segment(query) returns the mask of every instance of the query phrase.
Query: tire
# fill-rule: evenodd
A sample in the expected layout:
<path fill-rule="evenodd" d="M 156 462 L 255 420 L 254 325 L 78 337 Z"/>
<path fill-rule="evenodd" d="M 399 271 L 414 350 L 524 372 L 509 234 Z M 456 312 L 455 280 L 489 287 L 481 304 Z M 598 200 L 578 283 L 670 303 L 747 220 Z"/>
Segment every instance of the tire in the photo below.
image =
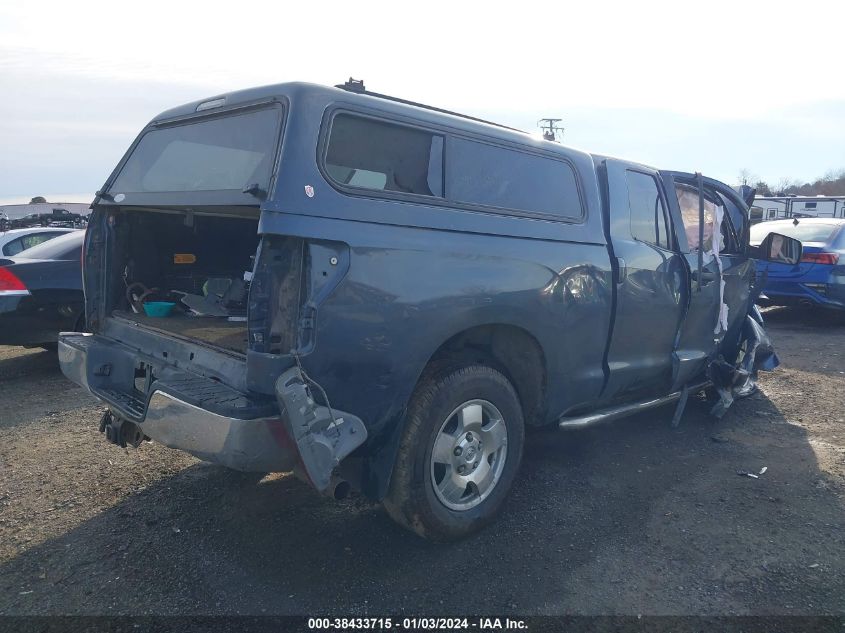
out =
<path fill-rule="evenodd" d="M 86 328 L 85 310 L 83 306 L 82 311 L 78 317 L 75 322 L 73 331 L 78 332 L 83 332 L 87 331 Z"/>
<path fill-rule="evenodd" d="M 499 372 L 487 366 L 473 365 L 460 368 L 452 368 L 423 378 L 411 398 L 404 431 L 384 506 L 391 517 L 401 525 L 432 541 L 445 542 L 460 539 L 479 530 L 491 522 L 502 508 L 519 468 L 524 444 L 524 424 L 521 406 L 513 385 Z M 467 485 L 462 493 L 461 484 Z"/>

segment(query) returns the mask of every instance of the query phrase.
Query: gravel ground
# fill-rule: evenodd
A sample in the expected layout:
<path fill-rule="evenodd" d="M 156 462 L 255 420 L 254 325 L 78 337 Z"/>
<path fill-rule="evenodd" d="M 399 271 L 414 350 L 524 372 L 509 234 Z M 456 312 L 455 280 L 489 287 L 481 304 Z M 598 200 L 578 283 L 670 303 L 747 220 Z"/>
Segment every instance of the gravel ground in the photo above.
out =
<path fill-rule="evenodd" d="M 262 478 L 230 472 L 154 444 L 125 450 L 106 443 L 96 430 L 102 407 L 60 375 L 54 353 L 0 346 L 0 614 L 456 614 L 461 613 L 574 614 L 845 614 L 845 478 L 845 319 L 777 308 L 766 314 L 783 366 L 761 378 L 761 393 L 736 404 L 722 421 L 710 420 L 700 403 L 691 403 L 679 429 L 670 430 L 671 407 L 589 430 L 530 434 L 521 475 L 501 520 L 474 538 L 448 546 L 429 544 L 395 526 L 380 508 L 357 497 L 339 503 L 319 498 L 293 477 L 274 475 Z M 757 479 L 736 475 L 739 470 L 757 472 L 768 469 Z"/>

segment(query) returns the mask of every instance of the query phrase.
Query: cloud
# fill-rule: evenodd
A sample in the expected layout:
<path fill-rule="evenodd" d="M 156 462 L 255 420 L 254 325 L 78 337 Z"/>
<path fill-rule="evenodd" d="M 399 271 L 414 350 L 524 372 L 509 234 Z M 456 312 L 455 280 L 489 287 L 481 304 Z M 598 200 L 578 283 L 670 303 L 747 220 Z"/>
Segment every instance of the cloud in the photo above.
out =
<path fill-rule="evenodd" d="M 567 130 L 566 140 L 582 148 L 672 168 L 701 169 L 728 180 L 743 166 L 772 180 L 783 175 L 807 179 L 845 162 L 833 147 L 841 142 L 845 82 L 836 82 L 845 5 L 805 0 L 800 9 L 759 1 L 712 0 L 706 8 L 674 1 L 577 3 L 524 2 L 500 6 L 430 0 L 423 6 L 384 0 L 354 4 L 329 0 L 319 4 L 242 1 L 231 5 L 153 0 L 141 4 L 92 1 L 81 3 L 46 0 L 36 3 L 5 3 L 0 9 L 0 94 L 0 196 L 55 191 L 87 191 L 97 189 L 141 127 L 156 113 L 180 103 L 243 87 L 294 80 L 333 84 L 352 76 L 365 79 L 370 89 L 473 114 L 531 130 L 542 116 L 563 116 Z M 803 45 L 780 46 L 777 34 L 813 33 Z"/>
<path fill-rule="evenodd" d="M 841 54 L 841 26 L 845 8 L 820 0 L 804 0 L 800 10 L 760 1 L 711 0 L 707 7 L 662 0 L 640 3 L 610 0 L 599 3 L 560 4 L 528 1 L 502 7 L 431 0 L 422 7 L 382 0 L 359 4 L 327 0 L 316 10 L 308 3 L 248 2 L 216 6 L 203 3 L 150 0 L 142 4 L 90 1 L 83 3 L 44 0 L 36 4 L 10 3 L 0 11 L 0 64 L 10 68 L 40 68 L 68 74 L 123 80 L 214 84 L 222 89 L 300 79 L 333 84 L 352 74 L 367 79 L 374 89 L 467 109 L 492 100 L 508 108 L 580 106 L 648 107 L 704 116 L 753 116 L 785 105 L 812 101 L 814 91 L 781 89 L 775 98 L 754 98 L 754 84 L 769 86 L 785 81 L 823 87 L 827 98 L 845 98 L 845 83 L 830 81 L 832 65 Z M 812 32 L 812 45 L 781 46 L 773 35 L 786 29 L 791 33 Z"/>
<path fill-rule="evenodd" d="M 15 95 L 15 99 L 0 99 L 0 175 L 0 196 L 28 197 L 63 192 L 93 193 L 100 187 L 143 126 L 155 115 L 173 105 L 195 99 L 207 94 L 208 88 L 186 87 L 173 84 L 147 81 L 129 82 L 61 74 L 35 70 L 28 72 L 17 70 L 0 73 L 0 94 Z"/>

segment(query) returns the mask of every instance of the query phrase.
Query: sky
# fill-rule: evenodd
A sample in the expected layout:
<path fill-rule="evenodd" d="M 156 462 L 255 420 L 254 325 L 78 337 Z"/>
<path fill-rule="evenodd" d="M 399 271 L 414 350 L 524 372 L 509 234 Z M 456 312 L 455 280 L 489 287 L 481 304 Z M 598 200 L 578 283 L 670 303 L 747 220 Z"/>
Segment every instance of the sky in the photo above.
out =
<path fill-rule="evenodd" d="M 562 117 L 565 145 L 670 169 L 697 171 L 735 185 L 742 168 L 773 184 L 784 178 L 804 182 L 845 167 L 845 84 L 840 74 L 845 46 L 845 3 L 811 0 L 797 3 L 713 0 L 707 3 L 642 1 L 565 3 L 557 2 L 343 2 L 254 2 L 222 3 L 149 0 L 129 3 L 43 0 L 0 4 L 0 204 L 24 202 L 39 194 L 51 201 L 89 201 L 142 127 L 159 112 L 179 104 L 246 87 L 296 80 L 333 85 L 352 77 L 365 79 L 368 89 L 467 113 L 533 132 L 541 117 Z"/>

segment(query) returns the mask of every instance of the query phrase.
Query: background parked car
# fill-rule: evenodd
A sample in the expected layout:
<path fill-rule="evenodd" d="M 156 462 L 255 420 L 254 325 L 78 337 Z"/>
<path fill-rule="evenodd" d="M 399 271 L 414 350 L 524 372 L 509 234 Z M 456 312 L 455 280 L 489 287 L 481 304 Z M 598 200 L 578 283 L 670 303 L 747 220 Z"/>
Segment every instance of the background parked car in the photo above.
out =
<path fill-rule="evenodd" d="M 83 298 L 81 272 L 81 254 L 85 231 L 72 231 L 31 248 L 16 256 L 9 258 L 0 258 L 0 344 L 33 347 L 55 344 L 59 330 L 76 330 L 83 326 Z"/>
<path fill-rule="evenodd" d="M 750 231 L 750 244 L 757 247 L 769 233 L 778 233 L 800 240 L 803 245 L 803 255 L 800 263 L 796 265 L 777 264 L 758 261 L 758 274 L 768 274 L 759 302 L 763 305 L 792 305 L 815 306 L 845 310 L 845 219 L 823 218 L 806 218 L 765 222 L 753 226 Z"/>
<path fill-rule="evenodd" d="M 5 256 L 14 256 L 28 249 L 77 229 L 67 228 L 43 227 L 32 228 L 14 229 L 0 233 L 0 255 Z"/>

